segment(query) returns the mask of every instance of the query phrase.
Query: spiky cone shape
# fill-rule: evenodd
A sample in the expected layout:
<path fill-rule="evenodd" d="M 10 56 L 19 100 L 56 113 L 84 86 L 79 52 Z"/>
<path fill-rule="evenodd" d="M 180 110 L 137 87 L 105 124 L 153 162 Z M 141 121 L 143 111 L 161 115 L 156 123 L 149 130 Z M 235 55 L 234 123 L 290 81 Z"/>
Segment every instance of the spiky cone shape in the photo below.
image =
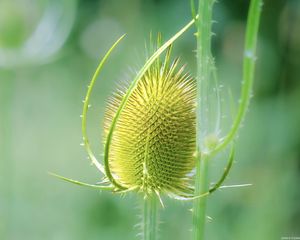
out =
<path fill-rule="evenodd" d="M 192 194 L 191 179 L 191 172 L 195 166 L 196 128 L 196 115 L 195 111 L 196 91 L 196 84 L 194 79 L 184 72 L 184 66 L 178 67 L 178 58 L 170 64 L 170 53 L 168 52 L 163 63 L 158 58 L 139 81 L 129 97 L 118 119 L 113 135 L 110 147 L 109 158 L 109 166 L 113 176 L 120 185 L 128 189 L 135 189 L 147 195 L 165 193 L 174 196 L 186 196 Z M 110 100 L 107 108 L 105 122 L 105 135 L 107 135 L 113 118 L 125 93 L 124 91 L 118 90 Z"/>

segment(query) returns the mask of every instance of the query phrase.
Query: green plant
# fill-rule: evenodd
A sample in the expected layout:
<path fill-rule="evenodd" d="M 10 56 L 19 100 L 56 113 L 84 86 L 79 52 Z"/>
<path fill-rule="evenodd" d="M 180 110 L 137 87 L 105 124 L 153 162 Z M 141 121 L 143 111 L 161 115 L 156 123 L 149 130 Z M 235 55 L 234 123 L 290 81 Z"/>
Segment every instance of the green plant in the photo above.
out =
<path fill-rule="evenodd" d="M 206 193 L 209 187 L 208 169 L 211 158 L 232 143 L 232 157 L 234 152 L 233 141 L 235 136 L 239 128 L 244 117 L 250 101 L 254 76 L 255 58 L 256 46 L 259 22 L 262 4 L 262 0 L 251 0 L 248 16 L 246 29 L 245 44 L 244 49 L 242 91 L 238 111 L 231 128 L 227 135 L 223 137 L 219 137 L 217 132 L 205 134 L 204 132 L 208 130 L 206 115 L 204 112 L 207 107 L 208 90 L 208 86 L 211 82 L 211 76 L 215 77 L 215 67 L 211 52 L 211 39 L 212 33 L 211 29 L 212 23 L 212 15 L 214 0 L 199 0 L 198 11 L 199 18 L 196 22 L 197 31 L 196 35 L 197 41 L 197 107 L 197 141 L 197 158 L 195 190 L 195 195 L 200 195 Z M 199 240 L 204 239 L 204 235 L 206 212 L 206 197 L 195 199 L 193 209 L 193 240 Z M 224 172 L 225 176 L 232 164 L 232 159 L 230 159 Z M 191 5 L 192 13 L 195 14 L 195 8 L 194 1 L 191 0 Z M 212 145 L 210 139 L 212 135 L 215 136 Z"/>
<path fill-rule="evenodd" d="M 213 0 L 204 0 L 199 2 L 198 15 L 195 14 L 194 1 L 191 2 L 193 19 L 177 33 L 157 49 L 154 53 L 146 62 L 127 89 L 116 94 L 108 107 L 105 130 L 104 166 L 97 160 L 91 149 L 86 130 L 89 101 L 94 84 L 111 52 L 123 38 L 124 35 L 117 40 L 102 59 L 90 83 L 84 103 L 82 117 L 82 124 L 83 144 L 92 162 L 105 176 L 102 185 L 84 183 L 53 174 L 61 179 L 80 185 L 121 193 L 135 191 L 142 194 L 144 198 L 143 227 L 143 235 L 145 240 L 153 240 L 157 238 L 158 200 L 162 204 L 161 194 L 166 194 L 174 198 L 194 200 L 193 219 L 194 240 L 203 239 L 205 216 L 206 196 L 218 189 L 225 179 L 232 165 L 234 157 L 234 147 L 232 147 L 227 165 L 221 177 L 213 187 L 209 188 L 207 171 L 210 159 L 232 142 L 248 107 L 253 81 L 256 42 L 261 3 L 261 0 L 252 0 L 248 19 L 244 61 L 243 87 L 239 109 L 230 132 L 223 138 L 210 134 L 204 134 L 206 120 L 203 111 L 207 102 L 201 99 L 207 99 L 209 79 L 216 74 L 210 49 L 212 13 Z M 172 43 L 194 24 L 197 28 L 197 81 L 184 72 L 183 67 L 178 67 L 178 59 L 170 61 Z M 196 167 L 195 187 L 190 183 L 193 179 L 188 174 Z M 160 56 L 167 50 L 165 57 Z"/>

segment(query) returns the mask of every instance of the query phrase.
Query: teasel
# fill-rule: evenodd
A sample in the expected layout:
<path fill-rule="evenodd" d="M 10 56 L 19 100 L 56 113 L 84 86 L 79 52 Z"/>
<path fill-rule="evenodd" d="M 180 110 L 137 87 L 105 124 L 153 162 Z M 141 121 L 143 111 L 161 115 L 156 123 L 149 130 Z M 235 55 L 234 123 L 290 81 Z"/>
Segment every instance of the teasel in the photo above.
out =
<path fill-rule="evenodd" d="M 104 132 L 104 166 L 97 160 L 91 148 L 87 135 L 87 112 L 90 106 L 89 102 L 93 87 L 99 74 L 112 51 L 126 35 L 121 36 L 108 51 L 99 64 L 93 76 L 85 98 L 82 115 L 82 124 L 83 144 L 92 162 L 104 176 L 101 183 L 95 184 L 88 184 L 55 174 L 51 174 L 63 180 L 76 184 L 103 190 L 109 190 L 116 193 L 124 193 L 132 191 L 142 194 L 144 200 L 144 239 L 156 239 L 157 211 L 157 199 L 163 205 L 161 195 L 165 194 L 172 198 L 183 200 L 191 200 L 204 197 L 218 189 L 225 179 L 233 163 L 234 151 L 232 147 L 227 165 L 220 179 L 208 191 L 196 197 L 194 193 L 194 173 L 196 162 L 199 157 L 196 145 L 196 89 L 197 85 L 195 79 L 188 74 L 180 63 L 178 57 L 171 61 L 171 51 L 173 42 L 193 25 L 198 16 L 197 16 L 172 37 L 157 49 L 140 70 L 127 88 L 117 90 L 110 100 L 106 110 Z M 166 51 L 163 59 L 161 55 Z"/>
<path fill-rule="evenodd" d="M 154 193 L 158 196 L 162 193 L 181 196 L 188 196 L 193 193 L 190 176 L 195 166 L 196 118 L 195 113 L 196 87 L 195 79 L 185 72 L 184 67 L 179 65 L 179 59 L 171 60 L 171 48 L 170 46 L 163 61 L 159 57 L 155 61 L 141 78 L 129 96 L 116 124 L 111 141 L 109 155 L 109 168 L 112 176 L 120 189 L 128 189 L 135 190 L 146 195 L 150 195 Z M 105 140 L 109 132 L 112 121 L 126 92 L 119 89 L 110 101 L 106 112 L 105 125 Z"/>
<path fill-rule="evenodd" d="M 193 209 L 193 239 L 197 240 L 204 239 L 206 196 L 219 189 L 230 171 L 234 157 L 234 139 L 249 106 L 254 77 L 255 57 L 258 29 L 262 0 L 251 0 L 247 22 L 243 63 L 243 81 L 238 109 L 228 133 L 223 137 L 219 137 L 219 128 L 211 134 L 205 123 L 210 118 L 205 115 L 208 104 L 207 100 L 210 79 L 213 74 L 217 86 L 216 70 L 211 52 L 211 42 L 212 8 L 214 0 L 199 1 L 197 16 L 194 0 L 191 4 L 193 19 L 177 33 L 156 50 L 140 70 L 127 88 L 119 89 L 111 99 L 106 111 L 104 137 L 104 166 L 97 160 L 90 146 L 87 134 L 87 114 L 91 93 L 96 80 L 112 51 L 125 36 L 120 37 L 107 52 L 99 64 L 93 76 L 84 101 L 82 116 L 82 126 L 83 144 L 92 162 L 104 176 L 103 181 L 97 184 L 88 184 L 55 174 L 51 174 L 61 179 L 76 184 L 103 190 L 109 190 L 116 193 L 125 193 L 131 191 L 139 193 L 143 196 L 142 238 L 146 240 L 157 240 L 158 212 L 158 199 L 163 206 L 161 195 L 166 194 L 173 198 L 184 200 L 194 200 Z M 172 43 L 194 24 L 197 30 L 195 34 L 197 41 L 197 81 L 184 71 L 184 67 L 180 65 L 178 59 L 171 61 L 171 55 Z M 231 148 L 229 159 L 220 179 L 210 188 L 208 174 L 208 164 L 211 159 L 230 144 Z M 217 111 L 216 127 L 220 119 L 221 112 Z M 248 186 L 248 184 L 226 186 L 235 187 Z M 216 98 L 220 103 L 219 94 Z M 166 51 L 165 58 L 161 56 Z"/>
<path fill-rule="evenodd" d="M 49 173 L 61 179 L 75 184 L 103 190 L 110 190 L 116 193 L 125 193 L 131 191 L 142 193 L 145 198 L 155 194 L 163 205 L 160 195 L 165 193 L 172 198 L 183 200 L 190 200 L 206 196 L 219 188 L 226 177 L 233 163 L 234 151 L 232 147 L 229 159 L 222 176 L 207 192 L 198 196 L 194 196 L 194 171 L 197 157 L 196 144 L 196 82 L 194 78 L 185 71 L 185 66 L 179 63 L 179 57 L 171 61 L 172 44 L 187 30 L 197 21 L 198 15 L 172 37 L 158 48 L 147 61 L 127 88 L 118 89 L 110 99 L 106 111 L 104 125 L 104 167 L 96 158 L 91 148 L 87 134 L 87 113 L 90 106 L 89 101 L 95 83 L 105 63 L 113 50 L 125 36 L 125 34 L 118 39 L 107 52 L 99 64 L 90 82 L 86 96 L 83 102 L 82 123 L 83 144 L 91 161 L 104 176 L 101 182 L 96 184 L 90 184 L 68 178 L 53 173 Z M 159 46 L 162 39 L 159 34 L 158 40 Z M 161 55 L 166 51 L 163 59 Z"/>

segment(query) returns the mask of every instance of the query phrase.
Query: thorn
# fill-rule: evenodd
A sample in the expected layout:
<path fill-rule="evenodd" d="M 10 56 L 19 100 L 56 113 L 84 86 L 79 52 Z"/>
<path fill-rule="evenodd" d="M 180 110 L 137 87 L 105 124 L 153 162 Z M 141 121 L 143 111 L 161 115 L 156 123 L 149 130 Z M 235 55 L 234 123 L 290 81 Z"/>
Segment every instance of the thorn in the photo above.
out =
<path fill-rule="evenodd" d="M 213 218 L 209 216 L 206 216 L 206 217 L 208 221 L 208 222 L 212 222 L 213 220 Z"/>
<path fill-rule="evenodd" d="M 246 187 L 253 186 L 253 184 L 238 184 L 236 185 L 230 185 L 220 186 L 220 190 L 222 188 L 231 188 Z"/>

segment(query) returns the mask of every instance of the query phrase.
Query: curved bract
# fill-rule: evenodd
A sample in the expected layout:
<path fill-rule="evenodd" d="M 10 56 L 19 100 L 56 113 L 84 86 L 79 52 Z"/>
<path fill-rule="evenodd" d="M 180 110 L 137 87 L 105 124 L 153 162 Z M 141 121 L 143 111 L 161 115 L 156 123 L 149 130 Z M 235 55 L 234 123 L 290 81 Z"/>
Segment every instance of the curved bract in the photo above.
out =
<path fill-rule="evenodd" d="M 196 90 L 195 80 L 191 78 L 188 74 L 184 73 L 184 68 L 178 66 L 178 59 L 170 64 L 170 51 L 168 51 L 165 58 L 164 62 L 157 59 L 140 79 L 128 98 L 115 126 L 110 146 L 109 165 L 111 171 L 118 183 L 127 188 L 135 188 L 146 194 L 165 192 L 179 195 L 182 194 L 190 193 L 189 181 L 190 177 L 187 176 L 195 166 L 195 159 L 193 155 L 195 151 L 196 129 L 196 116 L 195 112 Z M 106 135 L 107 135 L 113 118 L 117 110 L 124 95 L 120 90 L 111 101 L 108 107 L 105 121 Z"/>
<path fill-rule="evenodd" d="M 111 53 L 118 44 L 124 38 L 125 34 L 124 34 L 117 40 L 107 52 L 100 62 L 96 70 L 88 87 L 88 90 L 85 98 L 84 101 L 82 113 L 82 128 L 83 144 L 88 154 L 90 159 L 94 165 L 98 168 L 98 170 L 104 174 L 105 174 L 104 168 L 101 163 L 97 160 L 90 146 L 89 140 L 87 134 L 87 112 L 90 105 L 89 104 L 90 96 L 95 83 L 97 78 L 99 75 L 104 65 Z"/>

